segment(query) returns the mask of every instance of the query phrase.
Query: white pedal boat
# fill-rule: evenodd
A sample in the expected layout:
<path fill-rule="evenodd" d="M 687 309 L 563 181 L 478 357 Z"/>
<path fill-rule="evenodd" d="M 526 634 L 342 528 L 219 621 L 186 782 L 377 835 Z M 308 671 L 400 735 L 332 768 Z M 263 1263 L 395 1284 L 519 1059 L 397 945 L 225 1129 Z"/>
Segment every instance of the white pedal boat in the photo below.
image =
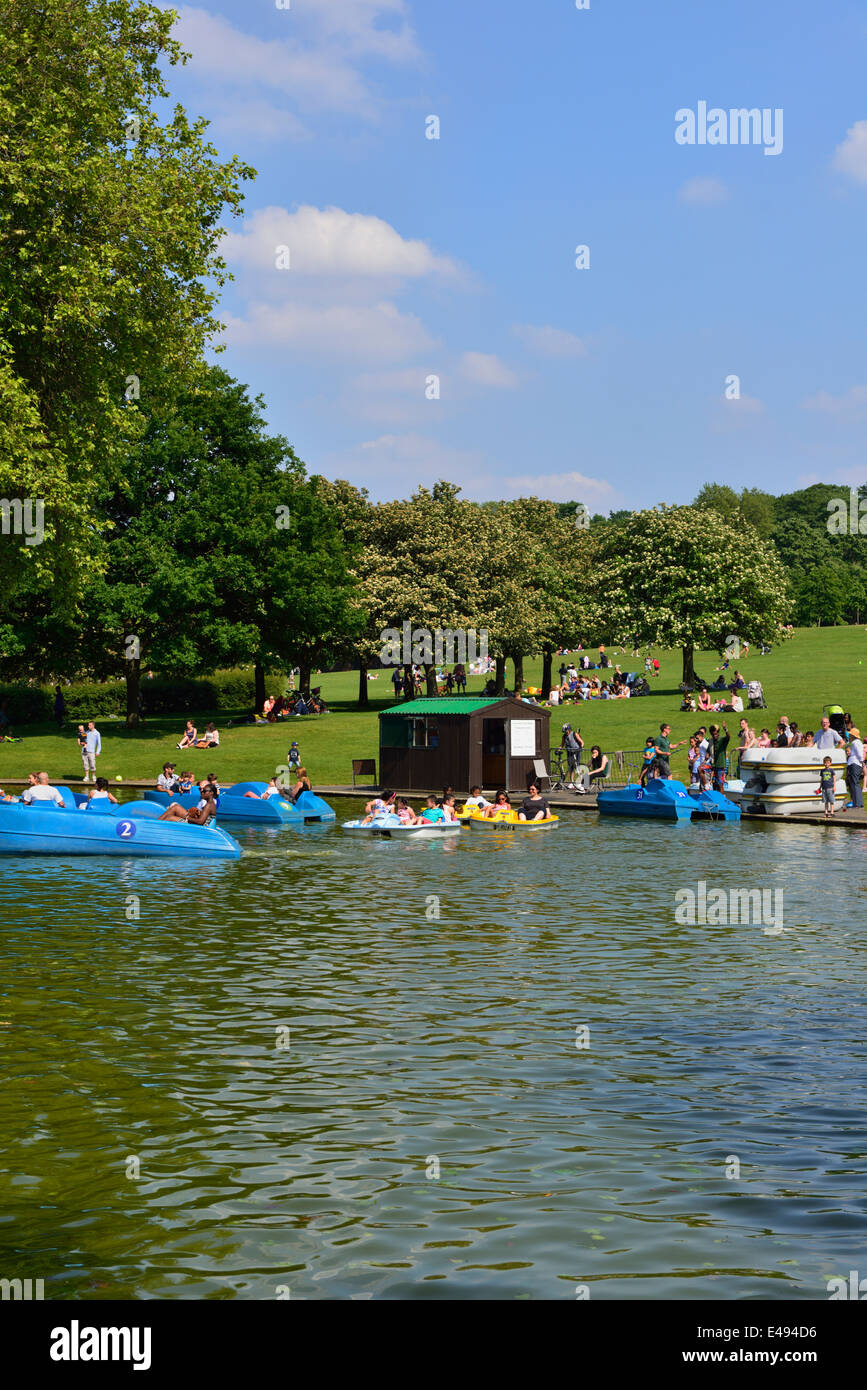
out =
<path fill-rule="evenodd" d="M 824 764 L 824 758 L 829 755 L 834 772 L 845 777 L 846 758 L 840 747 L 834 750 L 807 748 L 786 749 L 771 747 L 749 749 L 741 757 L 741 778 L 748 783 L 753 776 L 763 776 L 770 787 L 793 783 L 811 782 L 815 773 L 815 787 L 818 783 L 819 771 Z"/>
<path fill-rule="evenodd" d="M 410 838 L 429 839 L 461 832 L 460 822 L 429 822 L 421 824 L 403 824 L 397 816 L 390 813 L 376 816 L 367 824 L 357 819 L 343 823 L 342 828 L 346 833 L 377 838 Z"/>
<path fill-rule="evenodd" d="M 829 750 L 810 748 L 783 749 L 772 747 L 746 750 L 741 759 L 742 790 L 728 793 L 746 810 L 759 807 L 770 814 L 824 813 L 824 805 L 819 789 L 819 775 L 826 757 L 830 757 L 835 777 L 835 806 L 846 802 L 848 795 L 845 778 L 845 755 L 840 748 Z"/>

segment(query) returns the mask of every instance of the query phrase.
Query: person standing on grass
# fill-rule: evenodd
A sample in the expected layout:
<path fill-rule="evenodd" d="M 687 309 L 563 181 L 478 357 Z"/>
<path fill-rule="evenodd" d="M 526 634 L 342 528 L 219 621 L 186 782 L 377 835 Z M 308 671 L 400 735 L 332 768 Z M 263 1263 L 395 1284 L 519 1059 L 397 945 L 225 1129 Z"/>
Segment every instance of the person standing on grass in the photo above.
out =
<path fill-rule="evenodd" d="M 93 720 L 88 722 L 82 756 L 85 770 L 84 782 L 88 784 L 92 773 L 94 782 L 96 781 L 96 759 L 101 753 L 101 737 Z"/>
<path fill-rule="evenodd" d="M 82 761 L 84 782 L 88 780 L 88 768 L 86 744 L 86 732 L 84 724 L 79 724 L 77 728 L 77 732 L 76 736 Z"/>
<path fill-rule="evenodd" d="M 847 750 L 846 779 L 852 809 L 862 809 L 864 805 L 862 786 L 864 774 L 864 748 L 859 729 L 853 726 L 849 732 L 850 736 Z"/>

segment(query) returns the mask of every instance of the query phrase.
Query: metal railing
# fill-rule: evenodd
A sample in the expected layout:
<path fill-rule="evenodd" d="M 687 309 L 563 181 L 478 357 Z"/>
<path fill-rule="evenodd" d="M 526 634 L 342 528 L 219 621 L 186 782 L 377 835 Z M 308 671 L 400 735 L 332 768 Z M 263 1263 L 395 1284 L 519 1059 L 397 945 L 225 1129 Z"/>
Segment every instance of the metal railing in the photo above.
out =
<path fill-rule="evenodd" d="M 628 782 L 637 782 L 643 766 L 643 750 L 617 750 L 609 754 L 609 771 L 604 783 L 607 787 L 625 786 Z M 565 750 L 557 746 L 549 749 L 548 769 L 550 773 L 552 789 L 563 786 L 568 783 L 568 760 Z M 585 755 L 581 760 L 584 766 L 589 768 L 589 749 L 585 748 Z"/>

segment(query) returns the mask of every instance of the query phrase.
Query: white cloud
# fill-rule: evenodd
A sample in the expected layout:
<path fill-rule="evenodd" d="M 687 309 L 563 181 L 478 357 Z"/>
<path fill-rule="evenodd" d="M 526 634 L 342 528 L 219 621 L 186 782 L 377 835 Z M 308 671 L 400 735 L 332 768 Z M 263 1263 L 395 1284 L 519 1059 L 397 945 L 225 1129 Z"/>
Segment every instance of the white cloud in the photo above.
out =
<path fill-rule="evenodd" d="M 540 356 L 552 358 L 564 358 L 584 356 L 587 351 L 585 344 L 580 338 L 570 332 L 548 325 L 541 326 L 527 325 L 514 325 L 513 331 L 524 343 L 528 350 Z"/>
<path fill-rule="evenodd" d="M 449 258 L 436 255 L 424 241 L 405 238 L 387 222 L 375 216 L 349 212 L 336 207 L 321 209 L 304 204 L 293 213 L 276 205 L 257 210 L 245 219 L 242 231 L 225 233 L 221 246 L 222 253 L 230 263 L 251 269 L 275 270 L 275 247 L 289 247 L 291 275 L 314 275 L 418 278 L 430 275 L 457 277 L 459 268 Z"/>
<path fill-rule="evenodd" d="M 716 177 L 694 177 L 683 184 L 677 193 L 680 201 L 693 204 L 708 205 L 717 205 L 727 201 L 730 195 L 729 190 L 722 180 Z"/>
<path fill-rule="evenodd" d="M 409 432 L 402 434 L 390 433 L 365 441 L 354 448 L 323 460 L 322 472 L 333 477 L 341 477 L 370 488 L 372 495 L 379 500 L 409 496 L 419 484 L 429 487 L 442 477 L 463 486 L 466 475 L 482 466 L 482 456 L 478 451 L 453 447 L 421 434 Z M 423 563 L 425 557 L 419 556 L 419 563 Z"/>
<path fill-rule="evenodd" d="M 836 148 L 833 163 L 834 169 L 860 183 L 867 183 L 867 120 L 860 120 L 848 129 L 845 140 Z"/>
<path fill-rule="evenodd" d="M 486 354 L 478 352 L 465 352 L 460 359 L 459 370 L 467 381 L 474 384 L 504 389 L 512 389 L 520 383 L 516 374 L 494 354 Z"/>
<path fill-rule="evenodd" d="M 192 57 L 187 69 L 193 77 L 214 87 L 214 94 L 224 106 L 227 86 L 233 89 L 233 105 L 245 91 L 255 101 L 267 89 L 281 94 L 303 112 L 335 112 L 375 119 L 381 106 L 360 69 L 365 59 L 407 64 L 416 62 L 420 55 L 413 33 L 405 18 L 406 7 L 402 0 L 318 0 L 313 4 L 298 3 L 285 12 L 288 37 L 264 40 L 237 28 L 231 22 L 204 9 L 187 5 L 181 6 L 173 34 Z M 384 17 L 397 21 L 390 27 L 381 27 L 378 21 Z"/>
<path fill-rule="evenodd" d="M 859 413 L 867 407 L 867 385 L 855 385 L 846 393 L 836 397 L 823 390 L 802 402 L 802 408 L 840 416 Z"/>
<path fill-rule="evenodd" d="M 386 301 L 371 305 L 314 305 L 291 302 L 281 305 L 253 303 L 245 319 L 224 314 L 226 326 L 225 341 L 233 346 L 258 348 L 289 347 L 306 357 L 321 357 L 329 360 L 398 361 L 432 348 L 433 340 L 417 316 L 401 312 L 393 303 Z"/>
<path fill-rule="evenodd" d="M 554 501 L 582 501 L 604 506 L 609 509 L 615 508 L 620 496 L 608 481 L 586 476 L 576 470 L 568 472 L 531 475 L 523 475 L 501 479 L 502 483 L 513 496 L 536 496 Z"/>

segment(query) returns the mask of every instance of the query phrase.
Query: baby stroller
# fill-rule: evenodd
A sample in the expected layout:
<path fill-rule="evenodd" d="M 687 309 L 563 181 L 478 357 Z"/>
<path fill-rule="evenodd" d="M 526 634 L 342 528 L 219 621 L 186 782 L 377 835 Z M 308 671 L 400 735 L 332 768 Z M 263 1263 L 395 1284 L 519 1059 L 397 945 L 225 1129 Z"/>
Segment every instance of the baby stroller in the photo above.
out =
<path fill-rule="evenodd" d="M 757 680 L 753 680 L 748 683 L 747 691 L 748 697 L 748 709 L 761 708 L 768 708 L 764 696 L 761 682 Z"/>

